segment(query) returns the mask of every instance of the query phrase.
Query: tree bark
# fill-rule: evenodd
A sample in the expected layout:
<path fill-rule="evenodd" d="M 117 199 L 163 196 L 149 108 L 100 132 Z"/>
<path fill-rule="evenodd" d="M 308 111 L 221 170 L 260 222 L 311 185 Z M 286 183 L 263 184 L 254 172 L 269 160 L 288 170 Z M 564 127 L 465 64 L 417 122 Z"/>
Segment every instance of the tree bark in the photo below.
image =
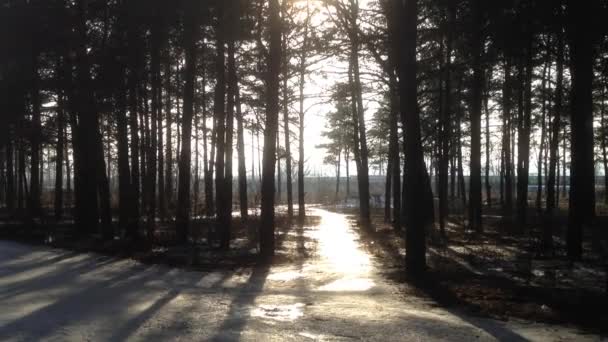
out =
<path fill-rule="evenodd" d="M 469 224 L 470 228 L 478 233 L 483 233 L 482 216 L 481 183 L 481 122 L 482 102 L 483 76 L 483 70 L 481 58 L 483 47 L 482 26 L 483 16 L 481 8 L 482 4 L 480 0 L 472 0 L 473 20 L 472 56 L 473 78 L 471 93 L 471 150 L 470 167 Z"/>
<path fill-rule="evenodd" d="M 64 111 L 65 107 L 63 94 L 59 93 L 58 95 L 57 112 L 57 136 L 56 149 L 55 172 L 55 189 L 54 210 L 55 218 L 57 221 L 61 220 L 63 213 L 64 198 L 63 193 L 63 169 L 65 146 L 65 115 Z"/>
<path fill-rule="evenodd" d="M 225 18 L 227 14 L 224 7 L 221 3 L 218 7 L 218 26 L 216 34 L 216 46 L 215 67 L 216 81 L 214 99 L 214 119 L 216 123 L 215 150 L 215 201 L 216 217 L 218 224 L 218 229 L 222 230 L 221 235 L 226 227 L 226 197 L 225 180 L 226 134 L 226 105 L 225 107 L 226 93 L 225 56 L 225 40 L 224 36 L 226 28 Z M 209 240 L 209 244 L 213 238 L 211 235 Z"/>
<path fill-rule="evenodd" d="M 573 260 L 579 260 L 582 256 L 583 227 L 591 224 L 595 216 L 595 177 L 594 154 L 593 113 L 593 100 L 592 96 L 593 84 L 593 51 L 594 45 L 593 28 L 588 15 L 593 12 L 595 1 L 588 1 L 584 2 L 569 0 L 568 4 L 569 22 L 569 35 L 571 40 L 570 65 L 572 81 L 571 109 L 571 173 L 568 226 L 567 231 L 567 247 L 568 257 Z"/>
<path fill-rule="evenodd" d="M 244 224 L 248 219 L 248 208 L 247 185 L 247 177 L 245 153 L 244 134 L 244 123 L 243 114 L 241 111 L 241 103 L 239 86 L 237 86 L 235 90 L 236 120 L 237 118 L 237 138 L 238 160 L 238 173 L 239 195 L 239 201 L 241 217 L 241 220 Z M 252 179 L 256 178 L 252 173 Z M 253 160 L 253 153 L 251 157 Z"/>
<path fill-rule="evenodd" d="M 292 176 L 292 170 L 291 147 L 289 121 L 289 108 L 288 79 L 289 67 L 287 55 L 287 38 L 284 33 L 282 36 L 282 51 L 283 49 L 282 60 L 283 86 L 283 118 L 284 132 L 285 154 L 286 189 L 287 199 L 287 208 L 288 220 L 291 221 L 293 216 L 293 199 Z M 283 11 L 283 15 L 285 15 L 285 7 L 288 1 L 283 1 L 282 9 Z"/>
<path fill-rule="evenodd" d="M 42 130 L 41 123 L 41 103 L 40 84 L 38 68 L 39 64 L 37 51 L 33 53 L 32 60 L 32 86 L 31 90 L 32 122 L 32 126 L 30 139 L 31 149 L 30 178 L 30 195 L 28 199 L 28 209 L 31 216 L 36 217 L 41 216 L 41 185 L 39 181 L 41 177 L 41 171 L 40 166 Z"/>
<path fill-rule="evenodd" d="M 524 54 L 521 58 L 519 70 L 519 79 L 522 89 L 520 90 L 518 128 L 518 151 L 517 182 L 517 216 L 520 229 L 523 229 L 527 221 L 528 199 L 529 171 L 530 142 L 531 128 L 532 96 L 532 89 L 533 67 L 532 62 L 533 54 L 532 47 L 533 45 L 531 32 L 530 34 L 529 41 Z"/>
<path fill-rule="evenodd" d="M 426 268 L 426 230 L 432 220 L 428 210 L 433 206 L 432 201 L 427 201 L 430 186 L 423 155 L 417 97 L 417 67 L 416 54 L 418 5 L 416 0 L 395 1 L 401 20 L 396 21 L 401 23 L 400 32 L 399 46 L 395 48 L 399 55 L 397 67 L 399 73 L 400 105 L 405 137 L 404 184 L 404 200 L 406 207 L 406 270 L 409 275 L 418 275 L 424 272 Z"/>
<path fill-rule="evenodd" d="M 504 72 L 505 76 L 502 93 L 503 99 L 503 136 L 502 147 L 504 154 L 504 167 L 505 171 L 504 180 L 504 203 L 503 210 L 506 217 L 511 217 L 513 206 L 513 173 L 511 141 L 512 121 L 511 103 L 512 99 L 512 90 L 511 69 L 510 58 L 505 56 L 504 67 Z"/>
<path fill-rule="evenodd" d="M 280 10 L 278 0 L 270 0 L 269 5 L 270 21 L 269 25 L 270 29 L 269 65 L 266 94 L 267 98 L 266 105 L 266 122 L 264 136 L 264 163 L 261 195 L 262 199 L 261 210 L 261 219 L 259 236 L 260 238 L 260 253 L 266 257 L 274 256 L 275 246 L 275 238 L 274 234 L 275 228 L 274 213 L 275 191 L 274 186 L 276 155 L 276 143 L 278 124 L 278 117 L 279 107 L 278 103 L 279 87 L 279 76 L 281 65 L 281 23 L 279 15 Z"/>
<path fill-rule="evenodd" d="M 187 242 L 191 208 L 190 197 L 191 165 L 191 145 L 192 123 L 194 108 L 194 86 L 195 80 L 197 55 L 196 46 L 199 16 L 199 6 L 197 1 L 193 0 L 187 1 L 187 10 L 185 14 L 184 44 L 185 58 L 185 79 L 183 99 L 183 114 L 182 121 L 181 146 L 179 166 L 178 199 L 176 217 L 176 227 L 178 240 L 183 243 Z"/>

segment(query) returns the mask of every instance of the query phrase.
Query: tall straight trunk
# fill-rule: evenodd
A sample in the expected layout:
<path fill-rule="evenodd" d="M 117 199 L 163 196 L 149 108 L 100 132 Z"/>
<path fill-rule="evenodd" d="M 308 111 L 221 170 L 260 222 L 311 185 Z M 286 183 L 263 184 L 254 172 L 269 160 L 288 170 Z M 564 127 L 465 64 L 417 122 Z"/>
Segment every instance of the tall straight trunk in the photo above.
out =
<path fill-rule="evenodd" d="M 171 111 L 172 107 L 171 76 L 171 65 L 169 53 L 167 51 L 167 58 L 165 62 L 165 143 L 165 178 L 164 183 L 165 189 L 163 199 L 159 204 L 162 212 L 164 209 L 166 217 L 168 207 L 173 203 L 174 195 L 174 190 L 173 185 L 174 181 L 173 174 L 173 139 L 172 135 L 173 131 L 173 119 Z"/>
<path fill-rule="evenodd" d="M 395 74 L 393 73 L 393 79 L 391 82 L 393 85 L 391 92 L 391 121 L 390 134 L 389 138 L 392 142 L 393 150 L 390 157 L 392 162 L 391 169 L 391 177 L 393 208 L 392 212 L 393 218 L 393 228 L 396 230 L 401 230 L 402 223 L 401 222 L 401 166 L 398 130 L 399 115 L 398 82 Z"/>
<path fill-rule="evenodd" d="M 568 185 L 569 181 L 568 176 L 566 173 L 567 165 L 568 161 L 566 157 L 568 155 L 566 154 L 568 139 L 567 128 L 565 127 L 563 128 L 562 141 L 562 181 L 561 198 L 565 198 L 567 194 Z M 572 158 L 571 154 L 569 158 Z"/>
<path fill-rule="evenodd" d="M 308 0 L 306 5 L 307 15 L 304 25 L 304 29 L 302 45 L 302 49 L 299 58 L 299 80 L 298 84 L 299 100 L 299 109 L 298 114 L 299 121 L 298 125 L 299 131 L 299 136 L 298 140 L 299 144 L 298 149 L 299 156 L 298 165 L 298 213 L 300 223 L 303 223 L 306 214 L 305 209 L 304 176 L 304 162 L 305 158 L 304 143 L 304 121 L 305 117 L 304 102 L 304 91 L 306 70 L 307 48 L 308 50 L 309 39 L 308 35 L 311 17 L 309 4 Z"/>
<path fill-rule="evenodd" d="M 456 139 L 457 151 L 457 161 L 458 183 L 458 191 L 459 197 L 462 201 L 463 215 L 467 207 L 466 184 L 464 175 L 463 158 L 463 144 L 461 143 L 462 139 L 462 129 L 461 125 L 463 116 L 462 107 L 459 103 L 457 110 L 456 131 L 457 141 Z M 460 84 L 458 89 L 459 99 L 462 95 L 462 89 Z"/>
<path fill-rule="evenodd" d="M 30 195 L 28 199 L 28 208 L 30 215 L 37 216 L 41 215 L 41 191 L 39 179 L 41 178 L 41 173 L 40 166 L 42 130 L 41 123 L 41 103 L 40 84 L 38 69 L 39 62 L 37 52 L 32 57 L 32 86 L 31 90 L 32 122 L 32 126 L 30 139 L 31 149 L 30 178 Z"/>
<path fill-rule="evenodd" d="M 99 202 L 100 217 L 102 226 L 102 235 L 105 240 L 112 240 L 114 237 L 114 232 L 112 224 L 111 207 L 111 198 L 110 185 L 109 170 L 106 174 L 106 162 L 104 158 L 104 152 L 101 133 L 98 133 L 97 139 L 98 143 L 97 154 L 97 183 Z"/>
<path fill-rule="evenodd" d="M 80 234 L 88 234 L 96 232 L 99 223 L 98 198 L 98 183 L 100 174 L 105 172 L 105 165 L 101 165 L 103 160 L 101 141 L 95 98 L 92 90 L 91 73 L 86 43 L 87 39 L 86 20 L 88 0 L 83 0 L 77 1 L 78 19 L 76 26 L 76 31 L 78 36 L 76 50 L 76 73 L 75 102 L 78 118 L 79 168 L 81 168 L 79 176 L 79 185 L 81 196 L 77 199 L 80 203 L 78 212 L 76 216 L 76 221 Z M 105 238 L 110 238 L 107 230 Z"/>
<path fill-rule="evenodd" d="M 168 103 L 169 101 L 168 97 L 162 98 L 163 91 L 162 80 L 160 72 L 161 67 L 159 63 L 158 70 L 158 88 L 157 92 L 158 100 L 157 125 L 157 146 L 156 150 L 157 158 L 157 167 L 158 175 L 157 173 L 158 193 L 158 202 L 159 218 L 164 221 L 167 215 L 166 198 L 165 173 L 164 148 L 163 127 L 163 100 Z"/>
<path fill-rule="evenodd" d="M 569 210 L 567 234 L 567 247 L 568 257 L 573 260 L 579 260 L 582 256 L 583 227 L 591 224 L 595 216 L 595 178 L 594 155 L 593 112 L 593 55 L 594 41 L 593 26 L 589 16 L 599 5 L 594 1 L 578 1 L 568 0 L 569 34 L 571 40 L 570 63 L 572 82 L 571 105 L 571 164 Z"/>
<path fill-rule="evenodd" d="M 518 123 L 518 152 L 517 181 L 517 212 L 518 222 L 522 230 L 527 220 L 528 198 L 529 172 L 530 146 L 531 124 L 532 100 L 533 56 L 532 45 L 533 47 L 532 36 L 528 38 L 530 40 L 520 63 L 519 77 L 521 89 L 520 92 L 520 100 L 519 109 L 520 113 Z"/>
<path fill-rule="evenodd" d="M 186 4 L 184 36 L 185 63 L 186 63 L 184 76 L 185 80 L 183 99 L 183 109 L 180 158 L 178 169 L 179 174 L 178 189 L 178 199 L 176 217 L 176 225 L 177 237 L 180 242 L 185 243 L 188 238 L 188 232 L 191 208 L 190 197 L 191 165 L 191 143 L 192 123 L 194 108 L 194 89 L 196 70 L 197 53 L 196 49 L 197 33 L 199 14 L 199 4 L 194 0 L 189 0 Z"/>
<path fill-rule="evenodd" d="M 350 157 L 350 152 L 347 147 L 347 149 L 345 149 L 344 159 L 345 159 L 346 186 L 346 190 L 345 201 L 346 202 L 350 196 L 350 162 L 349 155 Z"/>
<path fill-rule="evenodd" d="M 72 178 L 71 165 L 69 151 L 69 147 L 70 141 L 69 136 L 67 132 L 67 120 L 65 121 L 66 125 L 64 127 L 64 139 L 65 143 L 64 148 L 65 167 L 66 181 L 66 193 L 68 194 L 68 198 L 71 199 L 72 189 Z M 71 201 L 68 205 L 72 205 Z"/>
<path fill-rule="evenodd" d="M 220 242 L 221 248 L 225 249 L 229 248 L 231 233 L 232 203 L 233 195 L 233 146 L 234 124 L 234 114 L 236 89 L 238 86 L 238 81 L 235 57 L 235 40 L 231 38 L 228 43 L 228 75 L 226 124 L 225 147 L 225 162 L 224 185 L 223 189 L 225 198 L 224 197 L 225 205 L 223 215 L 223 223 Z"/>
<path fill-rule="evenodd" d="M 194 132 L 194 147 L 195 145 L 194 154 L 194 168 L 193 173 L 194 177 L 193 186 L 192 193 L 193 191 L 193 206 L 192 215 L 197 218 L 198 214 L 199 200 L 200 178 L 200 171 L 199 164 L 200 160 L 199 151 L 199 112 L 200 110 L 197 99 L 195 97 L 194 124 L 193 130 Z"/>
<path fill-rule="evenodd" d="M 269 67 L 267 79 L 266 100 L 266 122 L 264 136 L 264 163 L 261 195 L 262 199 L 261 208 L 261 219 L 259 236 L 260 238 L 260 250 L 261 254 L 267 257 L 274 255 L 275 247 L 275 219 L 274 215 L 275 191 L 274 186 L 276 155 L 276 142 L 278 126 L 278 118 L 279 106 L 278 102 L 279 92 L 279 75 L 281 67 L 281 23 L 279 15 L 280 10 L 278 0 L 270 0 L 269 5 L 270 21 L 269 25 L 270 29 L 270 44 L 269 49 L 270 53 L 268 63 Z"/>
<path fill-rule="evenodd" d="M 359 201 L 360 209 L 360 218 L 361 216 L 361 195 L 362 191 L 361 172 L 362 167 L 361 158 L 360 142 L 359 129 L 359 123 L 356 94 L 354 84 L 352 58 L 349 64 L 349 85 L 351 100 L 351 112 L 353 127 L 352 131 L 353 137 L 353 155 L 357 172 L 357 186 Z"/>
<path fill-rule="evenodd" d="M 211 149 L 209 159 L 208 161 L 209 165 L 209 181 L 208 193 L 205 195 L 208 196 L 206 206 L 207 215 L 210 216 L 214 215 L 216 208 L 215 198 L 213 195 L 213 175 L 216 167 L 216 154 L 217 150 L 218 120 L 217 115 L 215 115 L 215 104 L 214 107 L 214 113 L 212 122 L 213 124 L 210 140 L 211 140 Z M 215 192 L 219 191 L 217 188 Z"/>
<path fill-rule="evenodd" d="M 55 186 L 54 209 L 55 219 L 59 221 L 63 215 L 63 206 L 64 202 L 63 189 L 63 169 L 65 146 L 65 118 L 64 107 L 65 109 L 63 94 L 58 94 L 57 124 L 56 160 L 55 161 Z"/>
<path fill-rule="evenodd" d="M 602 160 L 604 172 L 604 203 L 608 204 L 608 145 L 608 123 L 605 118 L 606 112 L 606 101 L 608 100 L 608 96 L 606 87 L 608 86 L 608 74 L 604 79 L 604 84 L 602 87 L 602 94 L 600 111 L 601 123 L 601 138 Z"/>
<path fill-rule="evenodd" d="M 278 154 L 277 157 L 277 172 L 276 189 L 277 193 L 276 198 L 276 202 L 279 203 L 281 202 L 282 189 L 282 185 L 281 162 L 281 156 L 282 155 Z M 282 152 L 281 151 L 280 146 L 281 148 L 279 136 L 280 136 L 280 125 L 277 132 L 277 135 L 276 146 L 278 153 Z"/>
<path fill-rule="evenodd" d="M 126 235 L 131 239 L 139 239 L 138 223 L 139 221 L 141 191 L 140 182 L 140 136 L 139 138 L 140 126 L 138 120 L 138 93 L 137 88 L 139 77 L 139 71 L 140 67 L 138 47 L 139 37 L 139 30 L 137 26 L 137 7 L 134 2 L 129 2 L 128 38 L 129 44 L 128 62 L 129 66 L 127 79 L 129 120 L 130 138 L 131 182 L 132 191 L 131 198 L 133 215 L 134 221 L 133 225 L 130 225 Z"/>
<path fill-rule="evenodd" d="M 561 126 L 561 121 L 563 101 L 563 87 L 564 65 L 564 53 L 565 43 L 563 35 L 563 29 L 561 27 L 558 35 L 556 63 L 556 85 L 554 98 L 553 119 L 551 126 L 551 138 L 549 150 L 550 155 L 547 185 L 547 189 L 546 210 L 547 214 L 552 215 L 558 202 L 559 188 L 559 175 L 556 177 L 559 172 L 558 158 L 559 150 L 559 138 Z M 546 232 L 552 236 L 552 233 Z"/>
<path fill-rule="evenodd" d="M 484 179 L 486 195 L 486 202 L 489 208 L 492 206 L 491 186 L 490 179 L 490 162 L 491 146 L 490 123 L 490 112 L 489 108 L 490 88 L 490 83 L 492 79 L 492 69 L 490 69 L 488 73 L 485 85 L 484 98 L 483 100 L 485 113 L 485 168 L 485 175 Z"/>
<path fill-rule="evenodd" d="M 18 164 L 17 168 L 18 178 L 18 183 L 17 206 L 18 216 L 23 218 L 25 213 L 25 202 L 28 195 L 27 183 L 27 179 L 25 174 L 26 170 L 25 153 L 22 139 L 19 140 L 18 147 Z"/>
<path fill-rule="evenodd" d="M 237 131 L 237 142 L 238 164 L 238 175 L 239 201 L 241 220 L 243 223 L 247 221 L 248 217 L 247 179 L 245 152 L 243 114 L 241 108 L 240 91 L 238 85 L 235 90 L 235 103 L 236 109 Z M 252 179 L 256 178 L 252 173 Z M 253 161 L 253 153 L 251 157 Z M 252 166 L 252 172 L 254 170 Z"/>
<path fill-rule="evenodd" d="M 546 95 L 548 91 L 547 86 L 547 79 L 551 80 L 551 73 L 549 67 L 551 60 L 551 56 L 550 51 L 546 51 L 546 58 L 541 81 L 541 135 L 539 148 L 538 163 L 537 193 L 536 202 L 536 208 L 538 213 L 541 213 L 542 209 L 543 176 L 542 175 L 543 171 L 544 153 L 546 137 L 546 116 L 547 102 Z"/>
<path fill-rule="evenodd" d="M 416 78 L 417 68 L 416 52 L 418 11 L 417 6 L 417 0 L 395 1 L 398 11 L 394 11 L 398 16 L 396 22 L 400 22 L 400 39 L 394 42 L 399 57 L 397 67 L 399 73 L 400 105 L 405 137 L 404 184 L 404 199 L 406 210 L 405 216 L 406 222 L 406 271 L 411 275 L 417 275 L 424 272 L 426 268 L 426 229 L 431 224 L 432 218 L 429 214 L 432 210 L 433 202 L 427 200 L 430 185 L 424 161 L 421 138 L 421 130 L 417 99 L 417 82 Z"/>
<path fill-rule="evenodd" d="M 504 189 L 504 204 L 503 208 L 505 216 L 509 217 L 512 215 L 513 201 L 513 176 L 511 140 L 512 122 L 511 104 L 512 92 L 511 67 L 509 57 L 505 57 L 504 68 L 504 72 L 505 76 L 502 93 L 503 118 L 503 136 L 502 147 L 504 155 Z"/>
<path fill-rule="evenodd" d="M 127 132 L 127 119 L 126 112 L 127 108 L 126 87 L 124 85 L 116 92 L 117 139 L 118 159 L 119 195 L 119 225 L 122 230 L 126 230 L 128 233 L 133 234 L 133 230 L 137 229 L 135 225 L 137 218 L 137 213 L 133 211 L 134 203 L 134 194 L 132 186 L 131 172 L 129 165 L 129 150 Z M 121 75 L 125 75 L 124 70 L 122 70 Z"/>
<path fill-rule="evenodd" d="M 216 123 L 215 149 L 215 193 L 216 217 L 219 225 L 218 229 L 224 230 L 226 222 L 226 206 L 225 171 L 225 159 L 226 147 L 225 143 L 226 133 L 226 111 L 225 107 L 226 93 L 225 56 L 225 44 L 224 37 L 226 12 L 223 5 L 219 5 L 218 10 L 219 26 L 216 35 L 216 46 L 215 69 L 216 79 L 214 103 L 214 119 Z"/>
<path fill-rule="evenodd" d="M 289 67 L 286 53 L 283 53 L 282 58 L 283 88 L 283 118 L 284 132 L 285 154 L 286 189 L 287 199 L 287 210 L 288 218 L 291 222 L 293 215 L 293 199 L 292 176 L 291 144 L 290 137 L 288 96 L 288 77 Z M 282 47 L 283 51 L 286 51 L 287 42 L 284 34 L 282 40 Z M 283 9 L 287 2 L 283 0 Z"/>
<path fill-rule="evenodd" d="M 393 167 L 391 158 L 391 154 L 390 152 L 392 143 L 389 136 L 389 154 L 387 157 L 387 165 L 385 179 L 385 186 L 384 217 L 384 222 L 387 223 L 391 221 L 391 216 L 392 186 L 392 171 Z M 337 196 L 337 191 L 336 192 L 336 198 Z"/>
<path fill-rule="evenodd" d="M 455 151 L 456 147 L 452 140 L 451 147 L 450 169 L 450 200 L 455 200 L 456 196 L 456 182 L 457 184 L 456 178 L 457 174 L 456 161 L 456 153 Z"/>
<path fill-rule="evenodd" d="M 152 238 L 155 225 L 156 213 L 156 190 L 158 171 L 157 165 L 158 155 L 158 136 L 159 122 L 162 122 L 162 110 L 161 95 L 162 89 L 160 52 L 162 39 L 161 37 L 162 31 L 159 14 L 156 14 L 152 26 L 151 41 L 151 49 L 150 53 L 151 57 L 150 69 L 151 83 L 151 104 L 149 142 L 147 151 L 148 155 L 147 180 L 148 178 L 148 200 L 147 229 L 148 239 Z"/>
<path fill-rule="evenodd" d="M 443 85 L 441 109 L 440 152 L 439 168 L 438 173 L 439 180 L 438 184 L 439 192 L 439 220 L 441 233 L 445 236 L 445 227 L 448 214 L 448 173 L 450 154 L 450 144 L 452 127 L 450 117 L 451 107 L 451 67 L 453 31 L 452 30 L 455 19 L 455 9 L 452 3 L 450 2 L 447 9 L 447 21 L 445 24 L 444 34 L 446 39 L 446 52 L 445 56 L 441 56 L 443 63 Z"/>
<path fill-rule="evenodd" d="M 203 111 L 202 125 L 203 135 L 203 146 L 204 180 L 205 202 L 205 216 L 212 216 L 214 211 L 213 204 L 213 164 L 212 162 L 214 157 L 213 152 L 209 153 L 207 130 L 207 112 Z M 211 139 L 213 142 L 213 133 Z M 215 129 L 213 126 L 213 132 Z M 209 158 L 209 154 L 211 155 Z"/>
<path fill-rule="evenodd" d="M 482 12 L 481 8 L 482 4 L 480 0 L 472 0 L 473 20 L 473 32 L 472 51 L 473 59 L 472 63 L 473 73 L 473 80 L 471 92 L 471 140 L 470 175 L 469 224 L 470 228 L 479 233 L 483 232 L 482 219 L 481 178 L 481 116 L 482 108 L 483 70 L 481 56 L 483 48 L 482 25 Z"/>

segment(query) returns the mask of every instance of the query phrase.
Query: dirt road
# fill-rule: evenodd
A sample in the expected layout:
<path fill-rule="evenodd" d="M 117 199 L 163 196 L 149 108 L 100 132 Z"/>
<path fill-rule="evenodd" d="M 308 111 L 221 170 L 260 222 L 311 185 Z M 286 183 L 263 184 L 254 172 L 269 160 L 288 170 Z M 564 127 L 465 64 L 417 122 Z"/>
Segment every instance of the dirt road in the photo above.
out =
<path fill-rule="evenodd" d="M 70 340 L 74 341 L 171 340 L 198 341 L 341 341 L 359 340 L 380 341 L 460 341 L 491 340 L 518 341 L 600 340 L 599 336 L 583 335 L 572 329 L 525 322 L 503 322 L 467 316 L 455 310 L 439 308 L 429 300 L 403 297 L 396 286 L 385 280 L 371 256 L 359 246 L 358 236 L 343 215 L 316 209 L 311 213 L 321 217 L 320 225 L 290 231 L 282 246 L 308 256 L 300 262 L 230 271 L 204 272 L 187 271 L 156 265 L 147 265 L 132 261 L 0 241 L 0 341 Z"/>

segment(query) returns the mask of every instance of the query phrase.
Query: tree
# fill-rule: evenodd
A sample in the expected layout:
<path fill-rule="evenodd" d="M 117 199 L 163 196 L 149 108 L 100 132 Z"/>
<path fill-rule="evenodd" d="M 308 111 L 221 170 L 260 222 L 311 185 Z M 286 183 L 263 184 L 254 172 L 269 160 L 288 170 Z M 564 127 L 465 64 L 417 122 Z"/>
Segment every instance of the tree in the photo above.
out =
<path fill-rule="evenodd" d="M 191 207 L 190 200 L 191 156 L 191 141 L 192 123 L 194 108 L 194 87 L 195 79 L 197 54 L 196 49 L 197 30 L 200 12 L 199 2 L 195 0 L 189 0 L 187 3 L 185 21 L 184 35 L 185 67 L 185 79 L 183 99 L 183 109 L 181 143 L 181 150 L 179 164 L 178 199 L 176 219 L 176 227 L 178 240 L 184 243 L 187 241 Z"/>
<path fill-rule="evenodd" d="M 596 11 L 597 1 L 582 2 L 569 0 L 567 3 L 568 7 L 568 33 L 570 40 L 570 67 L 572 75 L 572 88 L 570 114 L 572 127 L 571 132 L 571 153 L 572 157 L 568 223 L 567 234 L 567 250 L 569 259 L 578 260 L 582 255 L 582 249 L 583 227 L 590 224 L 595 215 L 595 179 L 593 129 L 592 91 L 593 71 L 593 48 L 596 36 L 588 33 L 593 31 L 593 22 L 588 16 Z"/>
<path fill-rule="evenodd" d="M 470 181 L 469 222 L 470 228 L 479 233 L 483 231 L 482 221 L 481 178 L 481 117 L 482 107 L 483 69 L 482 63 L 483 37 L 482 29 L 483 21 L 482 2 L 479 0 L 471 0 L 472 12 L 473 20 L 471 24 L 473 33 L 472 40 L 472 52 L 473 82 L 471 92 L 471 138 Z"/>
<path fill-rule="evenodd" d="M 276 145 L 278 125 L 278 117 L 279 107 L 278 103 L 279 87 L 279 78 L 281 59 L 281 26 L 279 13 L 280 11 L 278 0 L 269 0 L 269 14 L 270 40 L 266 96 L 266 116 L 264 136 L 263 170 L 261 196 L 262 200 L 261 206 L 260 229 L 259 235 L 260 241 L 260 251 L 263 256 L 270 257 L 274 255 L 275 245 L 275 220 L 274 213 L 275 189 L 274 185 L 276 157 Z"/>
<path fill-rule="evenodd" d="M 425 271 L 426 265 L 426 230 L 431 220 L 429 214 L 429 205 L 432 209 L 432 202 L 426 200 L 430 185 L 424 161 L 421 141 L 420 120 L 418 109 L 416 72 L 417 68 L 416 53 L 418 7 L 417 0 L 407 0 L 403 2 L 395 0 L 395 7 L 396 22 L 400 22 L 399 40 L 395 40 L 394 45 L 400 42 L 399 46 L 392 47 L 398 52 L 397 67 L 399 74 L 399 82 L 401 115 L 405 132 L 404 189 L 403 199 L 405 203 L 406 245 L 406 271 L 411 275 L 417 275 Z"/>

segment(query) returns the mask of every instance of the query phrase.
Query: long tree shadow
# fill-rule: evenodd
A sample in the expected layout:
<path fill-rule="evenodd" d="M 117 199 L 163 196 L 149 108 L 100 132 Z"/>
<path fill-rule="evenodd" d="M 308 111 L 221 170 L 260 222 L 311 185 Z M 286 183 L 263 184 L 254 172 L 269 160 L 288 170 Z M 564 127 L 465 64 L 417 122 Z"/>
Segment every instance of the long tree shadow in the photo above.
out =
<path fill-rule="evenodd" d="M 8 275 L 15 276 L 16 274 L 25 273 L 36 268 L 40 268 L 55 264 L 64 261 L 68 260 L 79 255 L 79 252 L 69 251 L 63 251 L 59 254 L 45 259 L 40 261 L 36 260 L 30 261 L 19 261 L 10 265 L 0 264 L 0 276 Z M 7 260 L 11 260 L 15 257 L 11 256 L 6 258 Z M 27 254 L 32 254 L 38 251 L 34 251 Z"/>
<path fill-rule="evenodd" d="M 24 340 L 32 340 L 43 339 L 53 333 L 59 327 L 55 320 L 66 320 L 66 310 L 73 322 L 81 321 L 88 317 L 99 315 L 100 307 L 92 303 L 105 303 L 98 300 L 111 299 L 114 303 L 125 300 L 120 307 L 128 308 L 129 303 L 124 299 L 142 289 L 136 284 L 141 284 L 147 280 L 162 276 L 170 269 L 164 269 L 160 271 L 149 271 L 150 266 L 133 265 L 122 269 L 106 280 L 96 280 L 92 286 L 85 287 L 78 291 L 71 292 L 64 297 L 59 299 L 51 304 L 42 307 L 7 324 L 0 328 L 0 339 L 7 339 L 18 332 L 24 335 Z"/>
<path fill-rule="evenodd" d="M 57 284 L 70 284 L 70 282 L 79 278 L 88 273 L 96 271 L 103 267 L 117 261 L 109 257 L 86 256 L 83 260 L 76 261 L 57 271 L 49 272 L 42 276 L 33 277 L 18 281 L 0 291 L 0 300 L 26 293 L 31 292 L 44 290 Z"/>
<path fill-rule="evenodd" d="M 218 329 L 217 334 L 209 340 L 213 341 L 239 340 L 238 337 L 245 327 L 249 318 L 251 309 L 256 299 L 262 292 L 271 266 L 268 261 L 254 267 L 252 273 L 245 284 L 242 285 L 239 291 L 233 299 L 230 305 L 226 318 Z"/>
<path fill-rule="evenodd" d="M 136 316 L 124 322 L 119 329 L 115 330 L 111 337 L 107 340 L 114 341 L 123 341 L 129 338 L 143 325 L 148 321 L 166 305 L 182 293 L 181 288 L 172 288 L 171 290 L 158 299 L 151 305 Z M 234 272 L 224 272 L 221 277 L 212 282 L 209 286 L 211 288 L 221 285 L 226 280 L 234 274 Z M 196 278 L 188 282 L 195 283 L 199 279 Z"/>

